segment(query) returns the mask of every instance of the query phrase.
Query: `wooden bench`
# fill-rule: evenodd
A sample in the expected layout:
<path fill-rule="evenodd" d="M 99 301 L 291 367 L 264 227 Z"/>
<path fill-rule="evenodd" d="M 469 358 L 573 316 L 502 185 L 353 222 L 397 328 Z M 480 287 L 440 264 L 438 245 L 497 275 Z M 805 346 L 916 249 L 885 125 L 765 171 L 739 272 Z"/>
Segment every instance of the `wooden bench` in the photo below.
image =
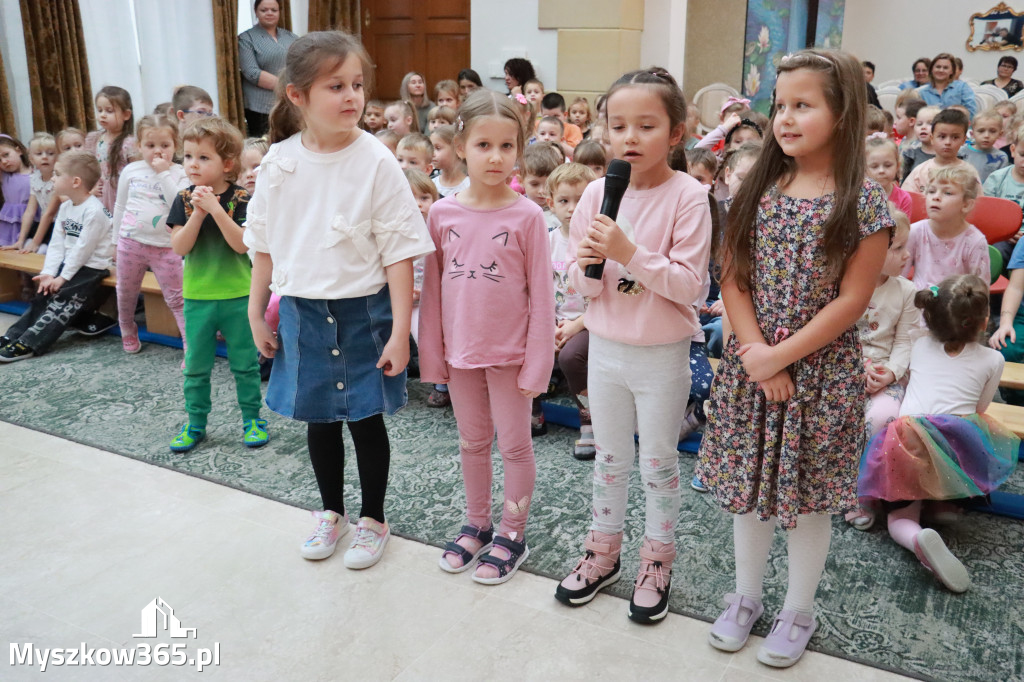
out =
<path fill-rule="evenodd" d="M 0 251 L 0 303 L 20 299 L 22 288 L 22 277 L 20 273 L 35 275 L 41 271 L 46 257 L 38 253 L 22 254 L 12 251 Z M 144 300 L 146 326 L 147 332 L 174 337 L 181 337 L 173 315 L 167 306 L 158 283 L 152 272 L 146 272 L 142 284 L 141 290 Z M 115 267 L 110 267 L 111 274 L 103 280 L 102 285 L 115 289 L 117 280 Z"/>

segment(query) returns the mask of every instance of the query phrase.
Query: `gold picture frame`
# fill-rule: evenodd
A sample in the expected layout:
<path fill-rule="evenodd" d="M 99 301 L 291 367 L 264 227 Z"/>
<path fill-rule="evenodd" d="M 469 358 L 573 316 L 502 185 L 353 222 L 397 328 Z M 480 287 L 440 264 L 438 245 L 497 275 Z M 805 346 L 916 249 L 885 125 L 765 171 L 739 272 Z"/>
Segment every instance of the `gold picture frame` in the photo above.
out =
<path fill-rule="evenodd" d="M 966 46 L 969 51 L 1005 51 L 1009 50 L 1018 51 L 1024 50 L 1024 13 L 1018 13 L 1004 3 L 1000 3 L 986 12 L 972 14 L 969 20 L 970 32 Z"/>

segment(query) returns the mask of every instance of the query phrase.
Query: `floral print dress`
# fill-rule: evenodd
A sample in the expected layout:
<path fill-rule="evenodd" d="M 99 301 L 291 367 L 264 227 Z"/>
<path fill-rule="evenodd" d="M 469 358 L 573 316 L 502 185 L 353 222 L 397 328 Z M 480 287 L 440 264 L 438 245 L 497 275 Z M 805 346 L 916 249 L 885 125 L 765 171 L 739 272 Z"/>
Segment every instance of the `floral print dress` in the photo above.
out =
<path fill-rule="evenodd" d="M 725 509 L 733 513 L 756 513 L 762 521 L 776 515 L 784 528 L 795 528 L 798 514 L 843 512 L 856 506 L 858 465 L 864 445 L 864 403 L 865 387 L 861 350 L 856 328 L 852 326 L 836 340 L 788 367 L 795 386 L 794 398 L 786 402 L 768 402 L 757 383 L 749 381 L 740 358 L 736 355 L 739 345 L 734 335 L 730 336 L 711 392 L 711 408 L 698 458 L 697 474 Z M 812 199 L 792 198 L 773 186 L 760 201 L 754 235 L 752 297 L 760 330 L 771 346 L 799 330 L 838 295 L 838 283 L 827 278 L 822 226 L 833 207 L 834 194 Z M 857 202 L 860 238 L 894 226 L 883 190 L 872 181 L 864 182 Z"/>

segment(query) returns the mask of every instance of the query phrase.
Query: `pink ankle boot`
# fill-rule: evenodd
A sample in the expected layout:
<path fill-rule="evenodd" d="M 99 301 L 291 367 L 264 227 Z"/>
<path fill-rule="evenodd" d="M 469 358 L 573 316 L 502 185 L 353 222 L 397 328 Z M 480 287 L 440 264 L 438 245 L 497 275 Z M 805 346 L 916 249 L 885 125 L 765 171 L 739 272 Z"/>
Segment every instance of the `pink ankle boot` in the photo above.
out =
<path fill-rule="evenodd" d="M 671 583 L 671 567 L 676 554 L 674 543 L 663 543 L 645 537 L 640 550 L 640 564 L 632 598 L 630 602 L 628 615 L 631 620 L 644 624 L 651 624 L 659 622 L 667 615 L 669 595 Z"/>
<path fill-rule="evenodd" d="M 557 600 L 569 606 L 580 606 L 592 600 L 601 589 L 619 580 L 621 571 L 619 558 L 623 534 L 609 534 L 590 530 L 584 544 L 585 554 L 574 569 L 557 587 L 555 596 Z"/>

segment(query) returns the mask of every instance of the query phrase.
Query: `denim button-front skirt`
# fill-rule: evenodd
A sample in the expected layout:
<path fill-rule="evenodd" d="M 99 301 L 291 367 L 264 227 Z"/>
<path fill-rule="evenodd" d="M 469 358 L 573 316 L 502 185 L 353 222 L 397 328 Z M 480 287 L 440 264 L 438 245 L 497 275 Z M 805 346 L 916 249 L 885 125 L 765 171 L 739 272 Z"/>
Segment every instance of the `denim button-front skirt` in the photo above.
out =
<path fill-rule="evenodd" d="M 407 404 L 406 372 L 394 377 L 387 377 L 376 365 L 391 334 L 392 316 L 389 290 L 386 285 L 377 293 L 366 297 L 332 300 L 317 300 L 284 296 L 280 300 L 279 347 L 275 356 L 266 397 L 267 406 L 279 415 L 306 422 L 358 421 L 380 413 L 394 414 Z"/>

